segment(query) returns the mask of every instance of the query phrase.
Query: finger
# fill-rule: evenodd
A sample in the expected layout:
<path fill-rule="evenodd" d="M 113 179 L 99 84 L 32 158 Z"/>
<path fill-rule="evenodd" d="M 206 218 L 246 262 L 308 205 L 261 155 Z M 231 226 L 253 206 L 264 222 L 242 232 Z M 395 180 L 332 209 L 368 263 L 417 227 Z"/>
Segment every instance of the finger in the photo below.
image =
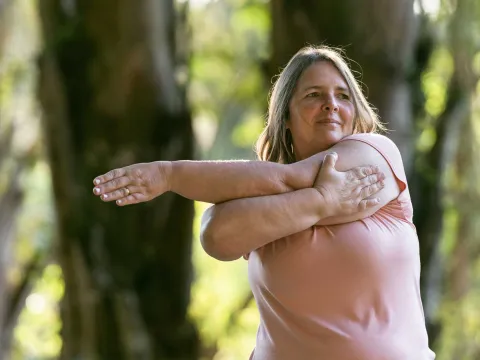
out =
<path fill-rule="evenodd" d="M 118 190 L 113 191 L 108 193 L 102 194 L 100 198 L 105 202 L 109 202 L 124 198 L 129 196 L 130 195 L 134 195 L 138 193 L 142 193 L 144 189 L 140 187 L 130 186 L 126 187 L 124 187 Z"/>
<path fill-rule="evenodd" d="M 338 154 L 334 152 L 333 152 L 326 155 L 323 162 L 322 168 L 331 169 L 335 169 L 335 165 L 338 158 Z"/>
<path fill-rule="evenodd" d="M 359 206 L 358 204 L 359 211 L 361 211 L 374 207 L 378 205 L 380 201 L 378 198 L 373 198 L 375 199 L 368 199 L 360 201 Z"/>
<path fill-rule="evenodd" d="M 123 177 L 116 178 L 101 185 L 96 186 L 93 190 L 94 194 L 97 195 L 107 194 L 119 189 L 124 188 L 132 183 L 130 179 L 125 176 L 121 176 Z"/>
<path fill-rule="evenodd" d="M 362 179 L 368 176 L 379 173 L 380 171 L 379 167 L 377 166 L 362 166 L 352 169 L 357 178 L 358 179 Z"/>
<path fill-rule="evenodd" d="M 375 183 L 371 185 L 367 186 L 362 189 L 361 194 L 362 199 L 364 199 L 376 194 L 381 190 L 383 189 L 385 185 L 383 180 L 380 181 Z"/>
<path fill-rule="evenodd" d="M 126 192 L 124 187 L 124 189 L 118 190 L 108 193 L 102 194 L 100 197 L 102 201 L 107 202 L 115 201 L 115 200 L 123 198 L 129 195 Z"/>
<path fill-rule="evenodd" d="M 99 176 L 94 179 L 93 182 L 96 186 L 97 185 L 103 184 L 114 179 L 124 176 L 126 172 L 125 168 L 120 168 L 109 171 L 105 174 Z"/>
<path fill-rule="evenodd" d="M 383 172 L 382 175 L 378 174 L 369 175 L 369 176 L 362 178 L 364 179 L 359 180 L 360 185 L 363 187 L 371 185 L 381 181 L 383 181 Z"/>
<path fill-rule="evenodd" d="M 128 196 L 124 198 L 116 200 L 116 205 L 121 206 L 131 205 L 143 202 L 148 201 L 148 199 L 144 194 L 140 193 L 136 193 Z"/>

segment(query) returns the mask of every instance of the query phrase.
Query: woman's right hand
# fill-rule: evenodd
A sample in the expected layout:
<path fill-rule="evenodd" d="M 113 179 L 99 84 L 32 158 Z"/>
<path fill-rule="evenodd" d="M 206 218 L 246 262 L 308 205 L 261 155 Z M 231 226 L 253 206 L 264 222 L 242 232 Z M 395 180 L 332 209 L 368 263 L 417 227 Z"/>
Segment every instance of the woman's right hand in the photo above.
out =
<path fill-rule="evenodd" d="M 94 179 L 94 186 L 93 193 L 101 198 L 104 202 L 116 201 L 117 205 L 121 206 L 145 202 L 163 194 L 171 189 L 171 183 L 172 163 L 168 161 L 155 161 L 157 162 L 135 164 L 125 167 L 112 170 L 103 175 L 99 176 Z"/>
<path fill-rule="evenodd" d="M 337 153 L 332 153 L 325 156 L 323 163 L 314 183 L 314 187 L 321 195 L 325 202 L 323 212 L 325 217 L 348 215 L 371 208 L 379 204 L 379 199 L 370 197 L 379 192 L 384 186 L 385 175 L 374 166 L 367 166 L 357 167 L 345 172 L 340 172 L 335 169 L 335 164 L 338 157 Z"/>

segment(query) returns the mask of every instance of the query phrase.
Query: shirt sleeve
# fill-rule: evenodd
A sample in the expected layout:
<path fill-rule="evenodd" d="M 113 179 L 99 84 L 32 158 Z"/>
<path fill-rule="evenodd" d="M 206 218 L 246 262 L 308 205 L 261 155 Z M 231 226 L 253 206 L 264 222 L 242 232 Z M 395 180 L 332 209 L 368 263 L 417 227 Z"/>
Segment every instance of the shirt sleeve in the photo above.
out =
<path fill-rule="evenodd" d="M 359 141 L 369 145 L 376 149 L 385 159 L 389 165 L 395 177 L 401 192 L 408 188 L 406 176 L 401 155 L 399 150 L 395 143 L 387 137 L 379 134 L 356 134 L 345 137 L 340 141 L 353 140 Z"/>

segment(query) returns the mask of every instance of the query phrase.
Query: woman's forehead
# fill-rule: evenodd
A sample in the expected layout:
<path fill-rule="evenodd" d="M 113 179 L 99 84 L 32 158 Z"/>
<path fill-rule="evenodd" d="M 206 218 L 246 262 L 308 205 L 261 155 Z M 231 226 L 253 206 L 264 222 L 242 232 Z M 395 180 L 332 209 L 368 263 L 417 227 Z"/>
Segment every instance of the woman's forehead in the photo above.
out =
<path fill-rule="evenodd" d="M 348 85 L 343 76 L 340 72 L 334 65 L 329 62 L 325 61 L 321 61 L 310 65 L 303 73 L 300 77 L 297 84 L 298 85 L 303 88 L 316 87 L 329 87 L 333 86 L 340 89 L 344 89 L 348 90 Z"/>

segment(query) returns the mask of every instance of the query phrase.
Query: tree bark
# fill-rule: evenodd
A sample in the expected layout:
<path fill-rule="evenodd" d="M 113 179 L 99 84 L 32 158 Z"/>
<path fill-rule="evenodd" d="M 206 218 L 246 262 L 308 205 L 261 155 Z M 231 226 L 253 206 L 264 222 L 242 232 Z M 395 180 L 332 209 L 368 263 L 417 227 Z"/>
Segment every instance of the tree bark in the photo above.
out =
<path fill-rule="evenodd" d="M 191 254 L 193 202 L 172 194 L 167 194 L 152 202 L 127 208 L 118 208 L 113 204 L 104 204 L 91 194 L 93 177 L 113 168 L 137 162 L 160 160 L 190 159 L 193 155 L 193 139 L 190 114 L 185 98 L 185 84 L 180 84 L 175 76 L 181 66 L 181 55 L 176 46 L 176 25 L 173 1 L 84 0 L 66 3 L 59 0 L 42 0 L 39 5 L 46 47 L 39 61 L 40 74 L 39 95 L 44 111 L 44 128 L 51 167 L 58 222 L 58 254 L 65 281 L 65 295 L 61 310 L 63 325 L 62 359 L 196 359 L 197 337 L 195 329 L 186 317 L 192 273 Z"/>

